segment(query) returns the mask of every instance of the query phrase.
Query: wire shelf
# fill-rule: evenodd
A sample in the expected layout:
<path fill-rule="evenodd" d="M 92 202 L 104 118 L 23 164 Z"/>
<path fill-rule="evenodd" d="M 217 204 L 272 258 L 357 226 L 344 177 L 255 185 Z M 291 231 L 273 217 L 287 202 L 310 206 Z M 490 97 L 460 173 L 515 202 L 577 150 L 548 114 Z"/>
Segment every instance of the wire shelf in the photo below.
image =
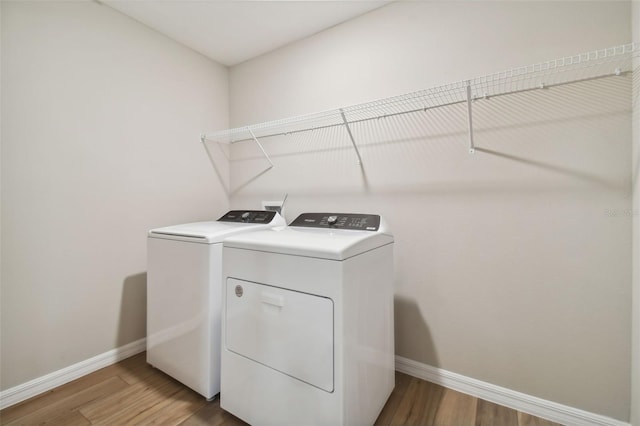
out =
<path fill-rule="evenodd" d="M 496 73 L 467 80 L 452 83 L 401 95 L 341 108 L 209 133 L 201 135 L 203 143 L 215 142 L 228 144 L 290 134 L 344 125 L 349 131 L 349 125 L 362 122 L 457 104 L 527 91 L 544 89 L 556 86 L 628 73 L 632 70 L 633 58 L 640 56 L 640 43 L 631 43 L 624 45 L 602 49 Z"/>

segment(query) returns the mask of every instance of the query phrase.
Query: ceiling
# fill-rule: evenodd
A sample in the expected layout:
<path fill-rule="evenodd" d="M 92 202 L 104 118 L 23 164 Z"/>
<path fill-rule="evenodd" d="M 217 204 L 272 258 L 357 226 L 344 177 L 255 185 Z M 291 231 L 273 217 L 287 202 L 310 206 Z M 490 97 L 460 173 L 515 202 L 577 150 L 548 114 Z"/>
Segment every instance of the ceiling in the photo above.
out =
<path fill-rule="evenodd" d="M 353 0 L 331 1 L 324 0 L 288 1 L 199 0 L 104 0 L 99 1 L 117 10 L 224 65 L 232 66 L 334 26 L 387 4 L 391 0 Z"/>

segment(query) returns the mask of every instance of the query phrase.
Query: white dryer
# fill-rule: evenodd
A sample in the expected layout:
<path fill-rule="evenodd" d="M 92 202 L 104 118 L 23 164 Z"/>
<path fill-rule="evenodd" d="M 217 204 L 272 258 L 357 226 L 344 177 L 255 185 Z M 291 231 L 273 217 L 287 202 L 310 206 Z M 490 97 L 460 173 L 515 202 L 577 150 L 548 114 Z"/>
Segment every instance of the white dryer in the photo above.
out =
<path fill-rule="evenodd" d="M 379 215 L 304 213 L 292 222 L 290 226 L 230 237 L 223 242 L 225 284 L 223 288 L 221 396 L 221 407 L 251 424 L 296 425 L 344 425 L 373 424 L 394 388 L 393 239 Z"/>
<path fill-rule="evenodd" d="M 220 392 L 220 329 L 222 274 L 222 241 L 228 236 L 284 225 L 284 219 L 275 211 L 229 211 L 217 221 L 191 223 L 155 229 L 148 232 L 147 311 L 147 362 L 210 399 Z"/>

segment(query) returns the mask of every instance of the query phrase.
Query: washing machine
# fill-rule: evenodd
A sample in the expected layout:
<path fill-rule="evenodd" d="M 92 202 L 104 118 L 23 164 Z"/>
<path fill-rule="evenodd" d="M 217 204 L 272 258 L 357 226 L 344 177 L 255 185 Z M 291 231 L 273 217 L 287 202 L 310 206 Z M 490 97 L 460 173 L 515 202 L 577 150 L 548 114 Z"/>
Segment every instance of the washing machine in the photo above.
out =
<path fill-rule="evenodd" d="M 222 270 L 222 242 L 226 237 L 287 224 L 278 213 L 271 211 L 234 210 L 227 213 L 216 221 L 191 223 L 155 229 L 148 232 L 147 312 L 147 362 L 191 388 L 208 399 L 212 399 L 220 390 L 220 338 Z"/>
<path fill-rule="evenodd" d="M 293 425 L 344 425 L 373 424 L 394 388 L 393 263 L 394 238 L 379 215 L 353 214 L 303 213 L 286 227 L 229 237 L 223 244 L 225 282 L 223 288 L 221 378 L 221 407 L 250 424 Z"/>

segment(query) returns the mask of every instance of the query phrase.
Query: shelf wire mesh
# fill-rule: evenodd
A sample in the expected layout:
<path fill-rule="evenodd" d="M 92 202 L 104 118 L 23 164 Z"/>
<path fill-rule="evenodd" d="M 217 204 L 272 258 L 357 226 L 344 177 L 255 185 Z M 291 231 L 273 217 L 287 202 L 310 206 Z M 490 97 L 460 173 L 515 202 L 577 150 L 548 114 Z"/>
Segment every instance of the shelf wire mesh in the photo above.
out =
<path fill-rule="evenodd" d="M 224 130 L 203 135 L 203 141 L 229 144 L 253 140 L 252 132 L 257 139 L 341 126 L 345 126 L 343 113 L 349 125 L 374 120 L 412 113 L 467 102 L 467 89 L 469 85 L 472 101 L 527 91 L 544 89 L 556 86 L 616 75 L 621 75 L 632 71 L 633 58 L 640 56 L 640 43 L 629 44 L 602 49 L 508 70 L 467 80 L 455 82 L 410 93 L 337 109 L 277 120 L 236 128 Z"/>

